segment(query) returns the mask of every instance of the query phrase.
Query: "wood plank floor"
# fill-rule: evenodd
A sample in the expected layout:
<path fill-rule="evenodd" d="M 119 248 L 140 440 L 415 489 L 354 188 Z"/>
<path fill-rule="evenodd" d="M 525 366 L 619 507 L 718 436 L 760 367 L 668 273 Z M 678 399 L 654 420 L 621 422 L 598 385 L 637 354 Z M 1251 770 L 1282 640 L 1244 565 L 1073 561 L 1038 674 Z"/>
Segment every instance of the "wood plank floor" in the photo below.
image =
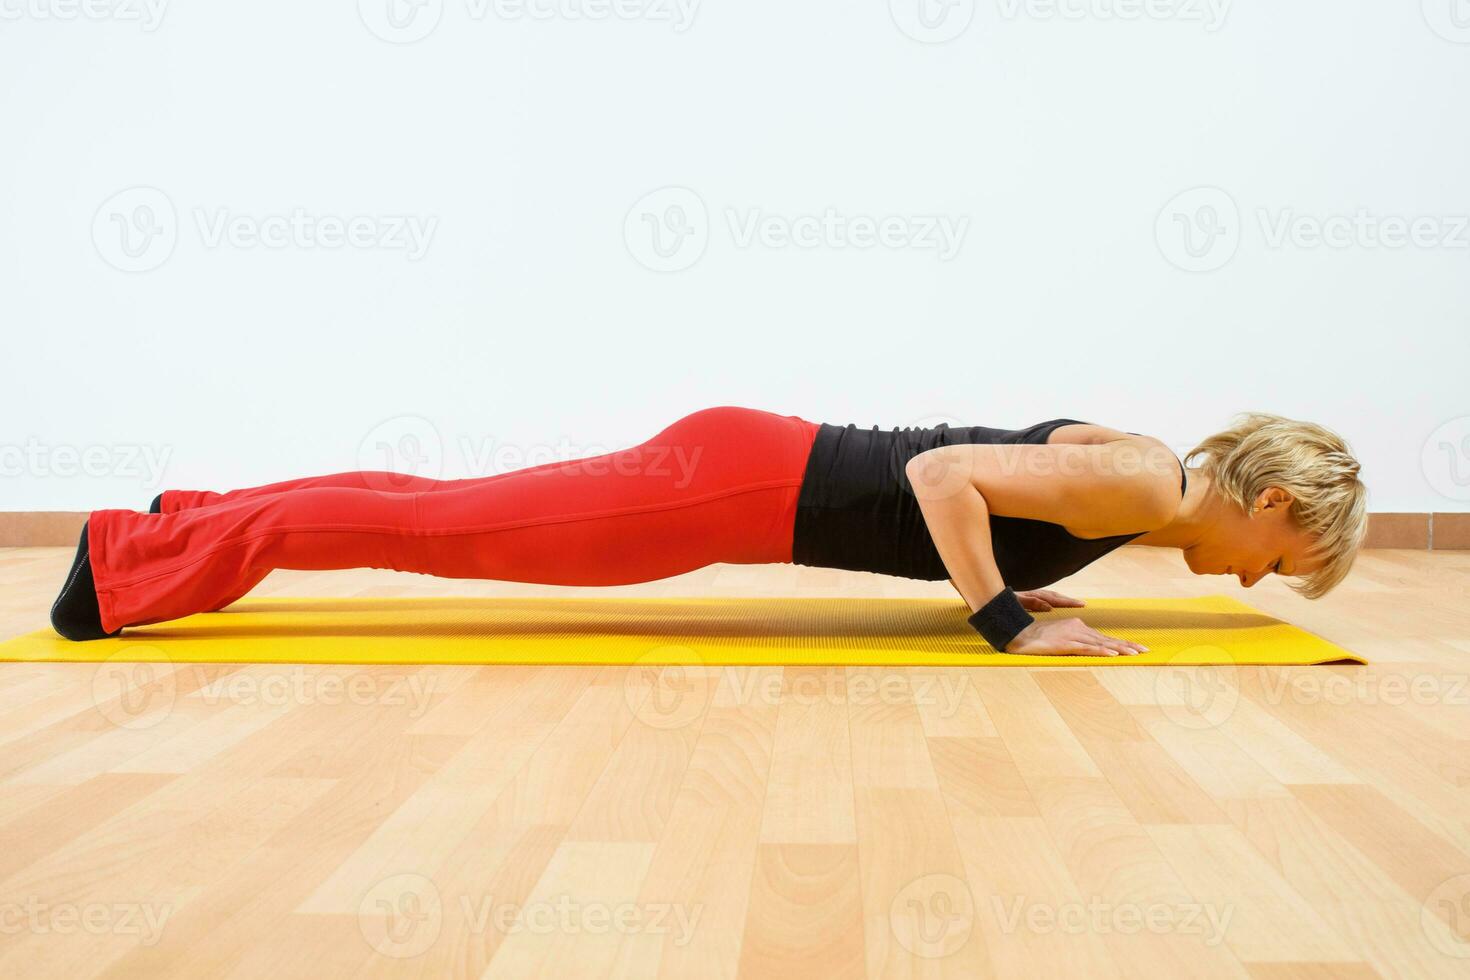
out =
<path fill-rule="evenodd" d="M 1063 585 L 1080 597 L 1231 594 L 1370 657 L 1370 668 L 742 669 L 0 665 L 0 976 L 13 977 L 784 977 L 942 976 L 1467 977 L 1470 958 L 1470 553 L 1369 551 L 1346 586 L 1315 604 L 1270 581 L 1243 595 L 1231 580 L 1193 578 L 1171 554 L 1126 547 Z M 948 586 L 792 567 L 717 566 L 685 577 L 609 594 L 943 596 Z M 531 595 L 559 590 L 368 572 L 272 575 L 257 595 Z M 70 555 L 69 548 L 0 550 L 0 637 L 40 627 Z"/>

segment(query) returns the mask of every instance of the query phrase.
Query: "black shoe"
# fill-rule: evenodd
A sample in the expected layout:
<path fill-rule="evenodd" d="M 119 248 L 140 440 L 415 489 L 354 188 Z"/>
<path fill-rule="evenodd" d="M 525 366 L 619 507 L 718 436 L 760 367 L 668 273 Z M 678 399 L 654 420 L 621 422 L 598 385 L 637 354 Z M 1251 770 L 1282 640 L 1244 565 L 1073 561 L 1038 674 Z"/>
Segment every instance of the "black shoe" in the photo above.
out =
<path fill-rule="evenodd" d="M 108 633 L 102 628 L 99 604 L 90 562 L 87 525 L 84 524 L 75 558 L 64 585 L 51 610 L 51 622 L 56 632 L 66 639 L 77 641 L 99 639 L 119 635 L 121 629 Z"/>
<path fill-rule="evenodd" d="M 161 509 L 162 493 L 160 493 L 151 502 L 148 513 L 152 514 L 161 514 Z"/>

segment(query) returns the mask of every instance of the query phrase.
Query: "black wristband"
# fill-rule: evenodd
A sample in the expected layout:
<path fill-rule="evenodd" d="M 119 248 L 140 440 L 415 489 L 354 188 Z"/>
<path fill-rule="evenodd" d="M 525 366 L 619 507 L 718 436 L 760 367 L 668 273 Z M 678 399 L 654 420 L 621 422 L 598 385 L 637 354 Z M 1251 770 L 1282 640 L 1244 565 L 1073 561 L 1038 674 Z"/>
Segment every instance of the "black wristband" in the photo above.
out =
<path fill-rule="evenodd" d="M 998 652 L 1003 652 L 1017 634 L 1034 622 L 1034 618 L 1025 610 L 1011 588 L 1007 587 L 969 617 L 967 622 Z"/>

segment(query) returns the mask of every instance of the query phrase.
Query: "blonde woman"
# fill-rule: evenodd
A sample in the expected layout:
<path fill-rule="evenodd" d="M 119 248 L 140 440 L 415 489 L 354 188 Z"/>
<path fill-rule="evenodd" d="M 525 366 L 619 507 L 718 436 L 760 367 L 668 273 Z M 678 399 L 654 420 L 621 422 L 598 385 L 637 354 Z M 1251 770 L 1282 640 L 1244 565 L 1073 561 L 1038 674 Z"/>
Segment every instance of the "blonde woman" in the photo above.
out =
<path fill-rule="evenodd" d="M 1083 604 L 1045 588 L 1126 543 L 1179 548 L 1192 572 L 1236 576 L 1246 588 L 1272 573 L 1300 579 L 1297 591 L 1315 599 L 1344 578 L 1365 533 L 1365 494 L 1357 462 L 1339 437 L 1315 424 L 1255 414 L 1201 443 L 1182 462 L 1156 438 L 1062 418 L 1014 430 L 973 426 L 881 430 L 823 424 L 748 408 L 722 407 L 695 412 L 628 450 L 477 479 L 444 481 L 360 471 L 229 492 L 167 491 L 149 512 L 93 511 L 51 617 L 56 631 L 74 641 L 115 635 L 122 629 L 223 607 L 246 594 L 273 569 L 389 568 L 443 576 L 565 585 L 616 585 L 669 577 L 717 562 L 801 564 L 951 581 L 970 609 L 969 621 L 994 650 L 1017 654 L 1118 656 L 1141 652 L 1139 644 L 1103 634 L 1072 617 L 1035 621 L 1029 612 Z"/>

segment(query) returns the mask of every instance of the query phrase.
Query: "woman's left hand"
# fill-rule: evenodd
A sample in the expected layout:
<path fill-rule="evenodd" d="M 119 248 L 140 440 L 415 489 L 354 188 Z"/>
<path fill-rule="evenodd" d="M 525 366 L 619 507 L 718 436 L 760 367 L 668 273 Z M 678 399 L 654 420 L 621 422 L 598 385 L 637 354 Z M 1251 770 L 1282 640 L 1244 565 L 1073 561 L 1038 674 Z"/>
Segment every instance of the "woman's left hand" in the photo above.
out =
<path fill-rule="evenodd" d="M 1061 594 L 1051 590 L 1044 589 L 1015 593 L 1021 604 L 1027 610 L 1033 612 L 1043 612 L 1050 611 L 1055 608 L 1076 608 L 1085 606 L 1085 602 Z"/>

